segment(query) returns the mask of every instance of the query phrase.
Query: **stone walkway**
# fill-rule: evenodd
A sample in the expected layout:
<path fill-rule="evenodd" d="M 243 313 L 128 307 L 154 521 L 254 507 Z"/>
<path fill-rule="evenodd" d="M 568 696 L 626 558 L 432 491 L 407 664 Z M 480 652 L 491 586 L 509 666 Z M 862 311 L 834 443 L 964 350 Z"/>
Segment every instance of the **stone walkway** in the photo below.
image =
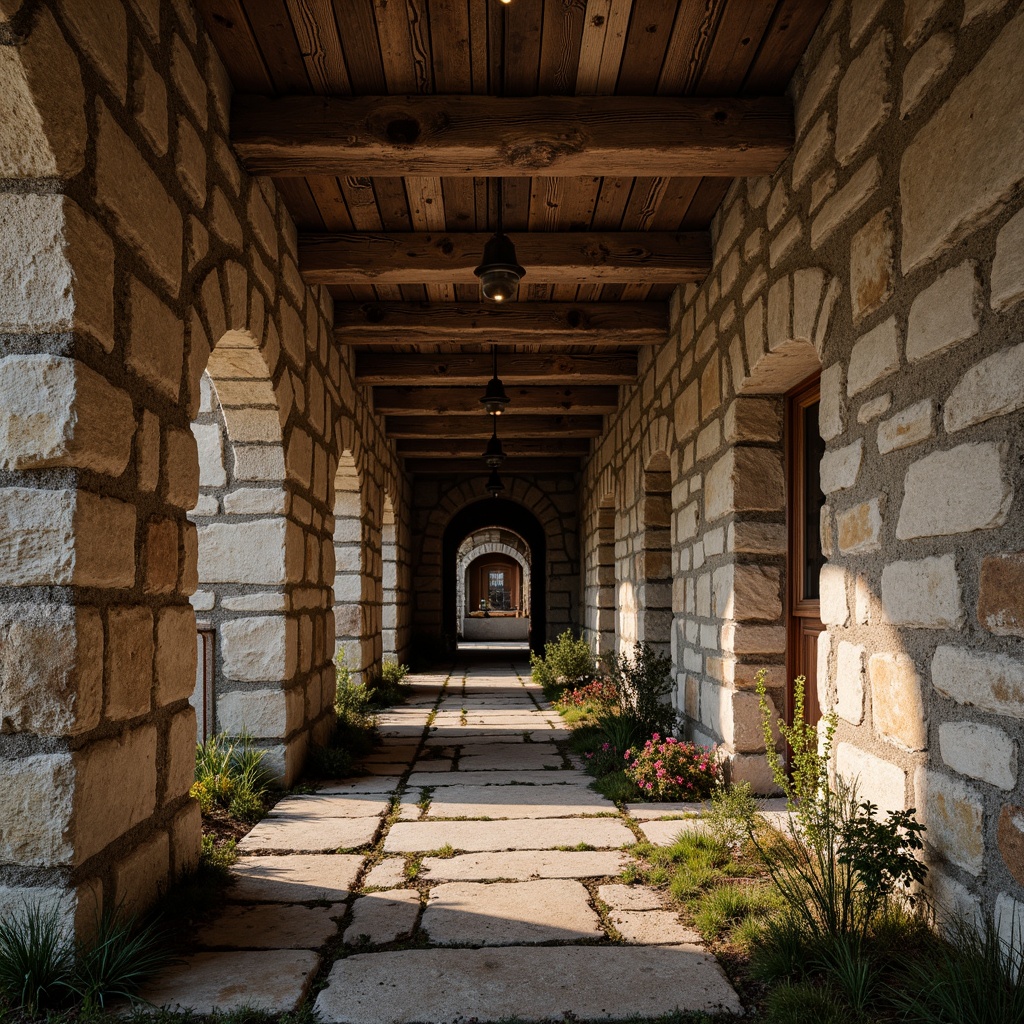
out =
<path fill-rule="evenodd" d="M 714 959 L 653 890 L 616 883 L 629 857 L 621 848 L 644 836 L 666 843 L 689 821 L 670 818 L 688 808 L 638 806 L 625 815 L 589 787 L 590 777 L 574 767 L 555 743 L 568 734 L 522 666 L 488 666 L 452 677 L 416 675 L 410 702 L 379 717 L 385 744 L 365 760 L 365 776 L 322 786 L 315 795 L 286 796 L 242 841 L 228 908 L 198 935 L 199 952 L 165 973 L 143 995 L 154 1004 L 206 1012 L 245 1005 L 276 1011 L 293 1010 L 314 984 L 321 1020 L 353 1024 L 550 1019 L 655 1016 L 678 1010 L 743 1011 L 736 994 Z"/>

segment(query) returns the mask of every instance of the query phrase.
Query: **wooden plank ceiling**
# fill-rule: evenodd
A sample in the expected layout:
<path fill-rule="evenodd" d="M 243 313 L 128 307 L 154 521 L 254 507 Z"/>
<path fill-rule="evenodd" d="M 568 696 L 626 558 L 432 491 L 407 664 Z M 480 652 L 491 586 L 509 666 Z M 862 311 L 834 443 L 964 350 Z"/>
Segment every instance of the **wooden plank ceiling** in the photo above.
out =
<path fill-rule="evenodd" d="M 665 340 L 668 299 L 676 282 L 702 279 L 710 263 L 709 224 L 734 175 L 770 173 L 792 143 L 792 116 L 783 94 L 828 0 L 468 0 L 197 0 L 233 82 L 232 141 L 250 171 L 272 175 L 300 230 L 300 268 L 308 281 L 328 285 L 336 300 L 336 340 L 356 347 L 357 378 L 374 389 L 376 407 L 410 472 L 486 472 L 479 454 L 492 425 L 477 401 L 491 372 L 490 345 L 499 346 L 499 372 L 513 401 L 498 423 L 510 471 L 571 473 L 617 402 L 617 385 L 635 380 L 638 348 Z M 527 271 L 516 302 L 504 307 L 482 305 L 472 270 L 498 220 L 499 194 L 503 225 Z"/>

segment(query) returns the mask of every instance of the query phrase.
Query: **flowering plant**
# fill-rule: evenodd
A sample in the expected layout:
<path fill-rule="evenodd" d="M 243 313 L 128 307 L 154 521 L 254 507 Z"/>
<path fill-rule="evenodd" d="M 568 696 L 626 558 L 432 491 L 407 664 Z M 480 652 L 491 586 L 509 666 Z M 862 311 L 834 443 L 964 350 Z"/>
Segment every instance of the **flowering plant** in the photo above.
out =
<path fill-rule="evenodd" d="M 618 690 L 613 682 L 602 680 L 596 680 L 587 684 L 565 692 L 555 703 L 561 708 L 596 706 L 602 708 L 617 705 L 619 698 Z"/>
<path fill-rule="evenodd" d="M 610 740 L 605 740 L 602 744 L 584 753 L 585 761 L 585 771 L 599 778 L 619 769 L 622 765 L 623 759 L 617 747 Z"/>
<path fill-rule="evenodd" d="M 623 757 L 627 763 L 626 774 L 638 787 L 646 799 L 657 801 L 698 800 L 707 798 L 723 781 L 722 767 L 716 758 L 715 749 L 701 746 L 654 733 L 641 749 L 631 748 L 626 750 Z"/>

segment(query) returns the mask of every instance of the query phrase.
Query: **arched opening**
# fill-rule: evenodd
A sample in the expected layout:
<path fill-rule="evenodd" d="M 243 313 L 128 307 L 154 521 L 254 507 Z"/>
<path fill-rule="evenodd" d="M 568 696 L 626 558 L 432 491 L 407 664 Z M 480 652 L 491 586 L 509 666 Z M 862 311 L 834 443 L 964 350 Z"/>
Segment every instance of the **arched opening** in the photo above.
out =
<path fill-rule="evenodd" d="M 648 644 L 660 653 L 669 654 L 672 618 L 671 542 L 671 477 L 668 457 L 663 452 L 653 455 L 645 468 L 643 476 L 642 527 L 643 535 L 642 549 L 638 556 L 637 577 L 638 584 L 637 597 L 638 612 L 637 639 Z"/>
<path fill-rule="evenodd" d="M 458 550 L 469 535 L 490 528 L 509 531 L 524 542 L 529 551 L 529 644 L 534 651 L 542 651 L 545 639 L 546 617 L 546 540 L 543 528 L 536 518 L 524 507 L 507 499 L 485 499 L 467 506 L 453 516 L 444 531 L 442 543 L 442 602 L 444 635 L 454 640 L 458 634 Z"/>
<path fill-rule="evenodd" d="M 352 452 L 346 449 L 340 455 L 335 478 L 334 528 L 335 570 L 334 592 L 335 602 L 335 628 L 336 650 L 342 653 L 354 680 L 362 680 L 363 674 L 373 663 L 372 650 L 368 650 L 368 635 L 364 602 L 370 596 L 365 591 L 364 501 L 359 470 Z"/>
<path fill-rule="evenodd" d="M 469 643 L 493 641 L 528 642 L 530 623 L 531 556 L 529 545 L 517 534 L 504 528 L 486 528 L 472 532 L 459 546 L 456 566 L 458 639 Z"/>

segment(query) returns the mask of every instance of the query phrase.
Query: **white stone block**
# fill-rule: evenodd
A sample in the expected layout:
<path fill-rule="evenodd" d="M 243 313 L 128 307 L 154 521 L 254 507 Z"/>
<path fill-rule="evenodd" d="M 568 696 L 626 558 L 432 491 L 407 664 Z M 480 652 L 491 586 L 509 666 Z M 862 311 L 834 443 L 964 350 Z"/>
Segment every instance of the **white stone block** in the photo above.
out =
<path fill-rule="evenodd" d="M 996 248 L 991 275 L 991 304 L 993 309 L 1002 310 L 1020 301 L 1024 296 L 1024 209 L 1013 216 L 1000 230 L 996 240 Z"/>
<path fill-rule="evenodd" d="M 204 424 L 192 423 L 192 431 L 196 439 L 199 462 L 199 481 L 201 487 L 222 487 L 227 483 L 221 430 L 219 424 Z"/>
<path fill-rule="evenodd" d="M 1024 407 L 1024 344 L 1020 344 L 995 353 L 969 369 L 951 393 L 944 406 L 944 424 L 947 432 L 952 433 L 995 417 L 1009 414 Z"/>
<path fill-rule="evenodd" d="M 838 744 L 836 755 L 836 768 L 838 775 L 847 781 L 856 784 L 857 791 L 861 799 L 870 801 L 878 806 L 882 814 L 906 809 L 906 773 L 897 765 L 883 759 L 848 742 Z"/>
<path fill-rule="evenodd" d="M 844 166 L 850 163 L 885 121 L 891 110 L 891 86 L 889 80 L 891 38 L 885 29 L 879 29 L 862 51 L 850 64 L 839 87 L 835 149 L 838 162 Z"/>
<path fill-rule="evenodd" d="M 864 659 L 865 651 L 863 646 L 856 645 L 843 641 L 838 644 L 837 653 L 836 688 L 836 700 L 835 711 L 840 717 L 854 725 L 858 725 L 863 721 L 864 711 Z"/>
<path fill-rule="evenodd" d="M 939 693 L 967 706 L 975 706 L 985 711 L 1024 720 L 1024 662 L 1001 654 L 980 653 L 942 644 L 937 649 L 932 661 L 932 682 Z"/>
<path fill-rule="evenodd" d="M 214 523 L 200 526 L 198 530 L 199 548 L 198 564 L 200 580 L 205 583 L 231 583 L 280 585 L 286 581 L 285 558 L 285 539 L 286 525 L 284 519 L 264 519 L 242 523 Z"/>
<path fill-rule="evenodd" d="M 949 628 L 961 625 L 964 617 L 959 577 L 956 570 L 955 557 L 951 554 L 914 561 L 899 561 L 885 566 L 882 573 L 881 598 L 883 614 L 888 622 L 898 625 L 926 628 Z"/>
<path fill-rule="evenodd" d="M 877 734 L 907 750 L 915 751 L 927 748 L 928 730 L 920 678 L 914 660 L 904 653 L 883 652 L 872 655 L 868 664 L 871 687 L 873 724 Z"/>
<path fill-rule="evenodd" d="M 1003 730 L 993 726 L 972 722 L 944 722 L 939 729 L 940 752 L 944 762 L 955 771 L 1006 790 L 1012 790 L 1016 785 L 1018 770 L 1016 742 Z"/>
<path fill-rule="evenodd" d="M 985 857 L 984 824 L 984 805 L 978 791 L 961 780 L 941 772 L 921 767 L 915 772 L 915 799 L 919 818 L 926 827 L 925 841 L 945 858 L 973 875 L 978 875 L 983 870 Z"/>
<path fill-rule="evenodd" d="M 849 608 L 846 591 L 846 572 L 841 566 L 826 564 L 821 570 L 819 579 L 820 613 L 821 621 L 826 625 L 845 626 L 849 620 Z"/>
<path fill-rule="evenodd" d="M 856 482 L 863 456 L 863 440 L 859 439 L 844 448 L 826 451 L 820 462 L 820 483 L 824 494 L 830 494 L 840 490 L 852 488 Z"/>
<path fill-rule="evenodd" d="M 259 739 L 284 738 L 289 730 L 287 697 L 285 691 L 278 689 L 249 689 L 224 692 L 217 695 L 216 708 L 217 729 L 235 736 L 246 734 Z"/>
<path fill-rule="evenodd" d="M 821 396 L 819 406 L 819 431 L 824 441 L 831 441 L 843 432 L 845 425 L 845 411 L 842 391 L 843 377 L 843 363 L 835 363 L 822 371 L 820 379 Z"/>
<path fill-rule="evenodd" d="M 934 400 L 925 399 L 902 410 L 890 418 L 879 423 L 877 439 L 878 449 L 881 454 L 912 446 L 935 436 L 934 413 Z"/>
<path fill-rule="evenodd" d="M 279 615 L 232 619 L 221 624 L 218 637 L 224 675 L 233 680 L 243 682 L 258 682 L 281 681 L 290 677 L 294 672 L 297 653 L 296 648 L 297 629 L 294 622 Z"/>
<path fill-rule="evenodd" d="M 890 317 L 865 334 L 854 344 L 850 357 L 847 375 L 847 394 L 852 397 L 896 371 L 899 367 L 900 345 L 899 331 L 894 317 Z"/>
<path fill-rule="evenodd" d="M 978 311 L 980 292 L 976 265 L 969 260 L 940 275 L 936 281 L 917 295 L 911 305 L 907 330 L 906 354 L 909 362 L 916 362 L 945 351 L 954 345 L 974 336 L 978 330 Z"/>

